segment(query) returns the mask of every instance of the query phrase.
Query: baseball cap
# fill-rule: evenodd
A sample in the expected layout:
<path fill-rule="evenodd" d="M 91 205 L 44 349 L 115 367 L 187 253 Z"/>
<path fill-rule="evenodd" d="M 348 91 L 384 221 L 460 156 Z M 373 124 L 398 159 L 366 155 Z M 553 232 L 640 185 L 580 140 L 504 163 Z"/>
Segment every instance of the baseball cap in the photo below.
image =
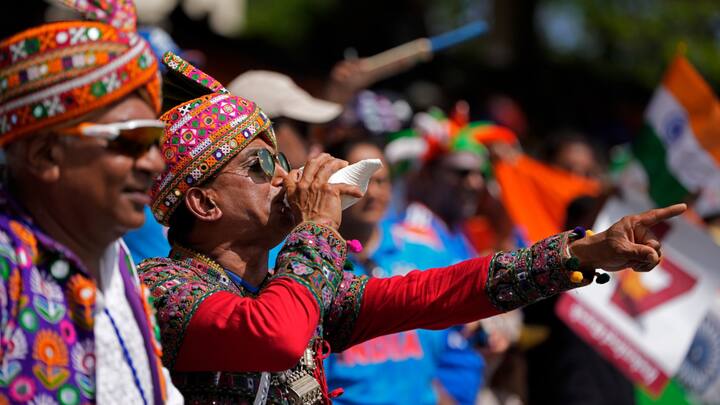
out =
<path fill-rule="evenodd" d="M 260 106 L 270 118 L 285 117 L 308 123 L 326 123 L 338 117 L 342 111 L 341 105 L 312 97 L 309 93 L 297 86 L 290 77 L 277 72 L 262 70 L 252 70 L 244 73 L 233 80 L 227 87 L 231 93 L 252 100 Z"/>

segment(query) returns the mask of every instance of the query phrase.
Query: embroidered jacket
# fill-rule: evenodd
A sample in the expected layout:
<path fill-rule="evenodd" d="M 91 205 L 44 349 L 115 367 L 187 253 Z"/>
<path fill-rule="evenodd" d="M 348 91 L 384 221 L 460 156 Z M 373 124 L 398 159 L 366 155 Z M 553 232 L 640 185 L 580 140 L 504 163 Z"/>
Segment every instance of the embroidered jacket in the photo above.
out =
<path fill-rule="evenodd" d="M 143 373 L 130 375 L 131 366 L 112 364 L 114 379 L 112 389 L 124 391 L 127 403 L 166 403 L 168 390 L 173 389 L 162 373 L 160 338 L 154 332 L 157 328 L 148 293 L 141 291 L 129 255 L 121 242 L 116 242 L 109 248 L 103 261 L 102 277 L 112 274 L 118 277 L 112 284 L 120 296 L 103 302 L 101 313 L 95 300 L 103 295 L 75 255 L 41 231 L 3 194 L 0 201 L 0 403 L 58 403 L 67 404 L 94 403 L 100 398 L 108 399 L 111 389 L 103 390 L 96 377 L 103 359 L 132 357 L 135 367 L 142 367 Z M 99 317 L 106 316 L 104 311 L 120 314 L 130 321 L 116 328 L 124 332 L 134 327 L 135 335 L 125 334 L 124 348 L 111 328 L 98 327 Z M 96 338 L 112 343 L 96 349 Z M 177 403 L 182 402 L 176 390 L 171 399 Z"/>
<path fill-rule="evenodd" d="M 163 360 L 173 374 L 173 380 L 189 403 L 265 403 L 329 403 L 332 392 L 328 395 L 321 362 L 329 351 L 339 352 L 350 346 L 379 336 L 417 328 L 440 329 L 494 315 L 529 303 L 545 296 L 578 286 L 572 283 L 562 257 L 570 234 L 560 234 L 539 243 L 529 249 L 469 260 L 448 267 L 411 272 L 404 276 L 369 279 L 342 271 L 346 243 L 332 230 L 307 222 L 291 233 L 278 257 L 275 274 L 267 278 L 256 295 L 234 284 L 219 265 L 206 257 L 176 247 L 169 259 L 153 259 L 140 264 L 141 278 L 150 288 L 156 300 L 165 350 Z"/>

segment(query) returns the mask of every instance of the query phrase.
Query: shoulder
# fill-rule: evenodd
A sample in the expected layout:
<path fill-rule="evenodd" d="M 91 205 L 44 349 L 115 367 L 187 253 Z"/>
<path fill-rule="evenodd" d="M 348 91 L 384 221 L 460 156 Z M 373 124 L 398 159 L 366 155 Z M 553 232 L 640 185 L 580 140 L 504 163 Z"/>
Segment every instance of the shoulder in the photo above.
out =
<path fill-rule="evenodd" d="M 191 267 L 180 261 L 167 258 L 152 258 L 142 262 L 137 266 L 140 279 L 151 291 L 160 310 L 164 302 L 169 299 L 177 304 L 181 302 L 177 298 L 182 297 L 182 304 L 193 306 L 199 301 L 217 291 L 222 290 L 222 286 L 211 284 L 204 279 Z"/>
<path fill-rule="evenodd" d="M 167 258 L 152 258 L 142 262 L 137 266 L 140 279 L 150 290 L 153 304 L 157 311 L 157 317 L 160 326 L 163 351 L 163 361 L 169 368 L 173 366 L 184 338 L 186 329 L 201 303 L 213 294 L 221 290 L 218 286 L 212 285 L 201 278 L 191 267 L 180 261 Z"/>
<path fill-rule="evenodd" d="M 207 284 L 192 268 L 182 262 L 165 257 L 159 257 L 141 261 L 137 268 L 140 280 L 152 290 L 156 288 L 173 289 L 187 283 L 200 284 Z"/>

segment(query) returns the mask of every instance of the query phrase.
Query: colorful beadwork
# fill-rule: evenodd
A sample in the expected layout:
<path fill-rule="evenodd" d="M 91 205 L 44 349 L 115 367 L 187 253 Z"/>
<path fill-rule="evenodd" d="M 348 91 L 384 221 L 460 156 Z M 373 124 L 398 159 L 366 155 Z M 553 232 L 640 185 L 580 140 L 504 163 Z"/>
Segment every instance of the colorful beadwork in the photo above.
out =
<path fill-rule="evenodd" d="M 587 277 L 577 284 L 572 281 L 572 272 L 578 270 L 577 266 L 573 266 L 566 254 L 568 245 L 573 236 L 573 232 L 564 232 L 538 242 L 531 247 L 508 252 L 499 252 L 494 255 L 489 267 L 486 291 L 488 298 L 495 307 L 503 311 L 508 311 L 534 302 L 561 292 L 586 285 L 592 281 L 592 277 Z"/>
<path fill-rule="evenodd" d="M 215 79 L 178 56 L 171 52 L 166 52 L 163 58 L 163 63 L 170 69 L 194 81 L 202 86 L 207 88 L 214 92 L 229 93 L 220 82 Z"/>
<path fill-rule="evenodd" d="M 138 267 L 138 272 L 143 283 L 150 289 L 157 312 L 160 327 L 163 350 L 163 362 L 168 368 L 172 369 L 183 340 L 185 331 L 193 315 L 201 303 L 209 296 L 219 291 L 227 291 L 244 296 L 244 291 L 237 289 L 226 276 L 190 250 L 178 246 L 174 246 L 169 258 L 156 258 L 143 261 Z"/>
<path fill-rule="evenodd" d="M 352 334 L 355 329 L 355 323 L 359 315 L 364 291 L 368 281 L 368 276 L 355 277 L 352 272 L 345 272 L 331 307 L 324 319 L 324 337 L 329 343 L 333 352 L 341 352 L 347 348 Z"/>
<path fill-rule="evenodd" d="M 186 329 L 201 303 L 209 296 L 222 290 L 244 297 L 255 297 L 255 294 L 233 283 L 221 265 L 208 257 L 183 247 L 174 246 L 169 258 L 157 258 L 144 261 L 138 267 L 141 279 L 151 290 L 159 316 L 162 333 L 164 352 L 163 361 L 173 374 L 173 381 L 189 402 L 207 403 L 221 399 L 235 403 L 252 403 L 262 373 L 197 372 L 174 372 L 173 368 L 183 341 Z M 289 278 L 308 288 L 317 300 L 321 309 L 329 307 L 331 303 L 338 306 L 334 310 L 335 327 L 349 329 L 337 332 L 337 341 L 347 342 L 360 308 L 360 303 L 367 278 L 356 279 L 350 274 L 343 276 L 342 265 L 345 261 L 347 244 L 334 230 L 314 223 L 302 223 L 290 234 L 278 257 L 276 270 L 259 288 L 259 295 L 267 285 L 277 278 Z M 323 365 L 317 351 L 321 347 L 323 327 L 319 324 L 305 354 L 293 369 L 273 374 L 268 393 L 268 403 L 279 404 L 293 403 L 289 389 L 293 381 L 304 375 L 309 375 L 317 381 L 324 378 L 321 372 Z"/>
<path fill-rule="evenodd" d="M 157 309 L 161 332 L 164 364 L 171 370 L 176 360 L 189 322 L 199 306 L 209 296 L 219 291 L 226 291 L 241 296 L 255 296 L 251 292 L 237 287 L 229 278 L 222 267 L 210 258 L 186 248 L 175 245 L 170 254 L 170 258 L 156 258 L 143 261 L 138 267 L 140 278 L 150 289 Z M 320 309 L 327 307 L 333 297 L 341 278 L 340 274 L 346 253 L 346 245 L 343 239 L 329 228 L 311 223 L 303 223 L 294 230 L 288 238 L 293 243 L 287 243 L 278 257 L 278 265 L 273 278 L 282 277 L 289 277 L 307 287 L 318 300 Z M 293 266 L 294 261 L 299 265 Z"/>
<path fill-rule="evenodd" d="M 123 31 L 135 30 L 137 20 L 134 0 L 54 0 L 81 12 L 87 19 L 94 20 L 101 20 Z"/>
<path fill-rule="evenodd" d="M 152 211 L 157 220 L 164 225 L 169 225 L 169 218 L 177 206 L 182 202 L 185 192 L 190 188 L 202 184 L 249 144 L 256 136 L 261 135 L 272 147 L 277 148 L 275 136 L 269 119 L 256 104 L 243 98 L 231 95 L 214 79 L 172 53 L 167 52 L 163 62 L 171 69 L 216 92 L 187 102 L 174 107 L 160 117 L 166 124 L 166 133 L 161 147 L 166 166 L 166 170 L 155 183 L 151 192 L 153 198 Z"/>
<path fill-rule="evenodd" d="M 136 22 L 133 1 L 127 0 L 93 2 L 89 1 L 61 0 L 67 5 L 76 9 L 94 21 L 72 21 L 47 24 L 21 32 L 0 42 L 0 147 L 21 136 L 85 114 L 114 102 L 140 88 L 146 89 L 155 112 L 160 112 L 160 80 L 157 62 L 150 47 L 135 31 Z"/>
<path fill-rule="evenodd" d="M 343 268 L 347 251 L 347 244 L 339 234 L 330 228 L 310 222 L 304 222 L 296 227 L 286 240 L 284 247 L 277 259 L 274 278 L 281 278 L 285 277 L 293 279 L 307 287 L 311 291 L 317 302 L 322 315 L 328 311 L 334 299 L 339 286 L 343 279 Z"/>

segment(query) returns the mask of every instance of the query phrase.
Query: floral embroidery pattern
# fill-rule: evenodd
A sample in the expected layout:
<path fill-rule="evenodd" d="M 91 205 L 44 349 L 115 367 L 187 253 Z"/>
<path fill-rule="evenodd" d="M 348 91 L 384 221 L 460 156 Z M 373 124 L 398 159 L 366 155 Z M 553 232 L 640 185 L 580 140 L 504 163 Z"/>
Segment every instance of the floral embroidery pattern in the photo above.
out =
<path fill-rule="evenodd" d="M 69 361 L 68 349 L 60 336 L 52 330 L 42 330 L 36 334 L 32 357 L 37 361 L 33 368 L 33 373 L 46 389 L 55 390 L 69 378 L 70 372 L 66 367 Z"/>
<path fill-rule="evenodd" d="M 93 323 L 95 313 L 96 285 L 86 274 L 72 253 L 36 228 L 24 214 L 12 205 L 4 191 L 0 190 L 0 403 L 65 404 L 94 403 L 96 399 L 94 338 Z M 127 261 L 127 252 L 120 248 L 118 261 Z"/>
<path fill-rule="evenodd" d="M 94 322 L 94 316 L 93 311 L 96 295 L 96 286 L 92 281 L 80 274 L 77 274 L 71 277 L 67 287 L 70 293 L 69 301 L 71 317 L 75 323 L 87 330 L 92 330 Z"/>
<path fill-rule="evenodd" d="M 323 315 L 330 307 L 343 277 L 342 271 L 346 255 L 347 244 L 333 229 L 310 222 L 306 222 L 301 224 L 289 235 L 283 248 L 278 256 L 275 271 L 275 278 L 287 277 L 296 281 L 308 288 L 315 298 Z"/>
<path fill-rule="evenodd" d="M 354 329 L 355 323 L 359 315 L 363 296 L 368 279 L 367 276 L 356 277 L 350 272 L 343 273 L 343 279 L 339 286 L 338 290 L 331 307 L 324 319 L 325 331 L 325 338 L 330 344 L 333 352 L 340 352 L 346 349 L 350 340 L 351 335 Z"/>
<path fill-rule="evenodd" d="M 95 373 L 96 359 L 94 351 L 94 341 L 87 339 L 74 346 L 71 354 L 73 367 L 76 369 L 75 380 L 83 396 L 87 398 L 94 398 L 96 390 L 95 379 Z"/>
<path fill-rule="evenodd" d="M 572 269 L 566 268 L 566 253 L 572 232 L 565 232 L 545 239 L 536 243 L 531 247 L 508 252 L 500 252 L 495 254 L 490 264 L 486 286 L 486 293 L 492 304 L 497 308 L 503 311 L 508 311 L 534 302 L 561 292 L 585 285 L 588 283 L 575 284 L 570 281 L 570 273 Z"/>
<path fill-rule="evenodd" d="M 200 254 L 179 246 L 174 246 L 169 258 L 161 258 L 146 260 L 139 265 L 140 278 L 152 293 L 162 333 L 163 363 L 172 370 L 184 337 L 187 326 L 200 304 L 209 296 L 219 291 L 226 291 L 240 296 L 251 297 L 257 295 L 235 285 L 230 281 L 219 264 Z M 333 301 L 339 305 L 336 313 L 338 328 L 351 327 L 359 311 L 360 303 L 366 280 L 343 277 L 342 268 L 346 253 L 346 243 L 334 230 L 312 223 L 303 223 L 290 234 L 278 258 L 276 269 L 270 281 L 284 277 L 292 279 L 309 289 L 322 308 L 329 308 Z M 203 403 L 220 400 L 236 403 L 252 403 L 260 377 L 260 373 L 228 373 L 224 372 L 182 373 L 173 372 L 173 381 L 189 402 Z M 290 404 L 286 379 L 301 372 L 307 373 L 309 363 L 317 373 L 322 367 L 322 362 L 317 355 L 315 347 L 321 347 L 323 329 L 320 323 L 303 359 L 291 370 L 273 374 L 268 395 L 268 404 Z M 336 292 L 344 279 L 348 281 L 341 300 L 334 299 Z M 267 283 L 260 286 L 260 295 Z"/>
<path fill-rule="evenodd" d="M 33 305 L 38 314 L 45 320 L 54 324 L 59 322 L 65 314 L 66 308 L 63 303 L 64 297 L 61 288 L 53 279 L 50 275 L 43 276 L 35 266 L 31 271 L 30 283 L 31 291 L 35 294 L 33 298 Z"/>
<path fill-rule="evenodd" d="M 185 331 L 198 307 L 206 298 L 218 291 L 232 291 L 227 287 L 221 284 L 208 282 L 208 278 L 212 280 L 214 275 L 207 272 L 207 266 L 196 267 L 187 262 L 164 258 L 145 260 L 137 268 L 143 283 L 150 289 L 157 312 L 157 319 L 160 325 L 163 363 L 171 370 L 183 341 Z"/>
<path fill-rule="evenodd" d="M 25 244 L 29 247 L 32 254 L 33 259 L 37 257 L 38 253 L 37 246 L 37 242 L 31 231 L 19 222 L 10 220 L 9 224 L 10 230 Z"/>

